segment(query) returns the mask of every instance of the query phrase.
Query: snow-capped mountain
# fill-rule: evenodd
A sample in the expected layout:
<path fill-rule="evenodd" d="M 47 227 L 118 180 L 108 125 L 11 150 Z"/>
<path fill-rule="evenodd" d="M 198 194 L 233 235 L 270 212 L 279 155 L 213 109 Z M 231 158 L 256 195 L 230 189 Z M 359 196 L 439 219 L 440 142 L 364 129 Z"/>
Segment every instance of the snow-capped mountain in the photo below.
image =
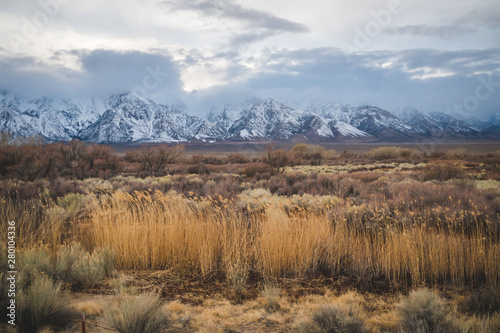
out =
<path fill-rule="evenodd" d="M 181 142 L 196 139 L 216 139 L 222 134 L 222 130 L 217 126 L 197 117 L 190 116 L 174 108 L 156 103 L 151 100 L 138 95 L 129 94 L 110 96 L 108 108 L 97 121 L 79 132 L 79 137 L 85 141 L 104 142 L 138 142 L 142 141 L 155 142 Z"/>
<path fill-rule="evenodd" d="M 93 142 L 177 142 L 193 140 L 209 140 L 216 139 L 222 135 L 222 129 L 211 123 L 197 117 L 190 116 L 172 107 L 158 104 L 153 101 L 135 94 L 124 94 L 114 95 L 107 98 L 85 98 L 57 101 L 44 98 L 33 100 L 19 100 L 12 93 L 4 92 L 0 94 L 0 131 L 7 131 L 19 136 L 40 135 L 51 141 L 78 139 Z"/>
<path fill-rule="evenodd" d="M 283 141 L 292 139 L 297 137 L 301 137 L 313 141 L 337 141 L 343 138 L 351 137 L 356 138 L 370 137 L 370 135 L 345 122 L 329 117 L 324 114 L 310 110 L 297 110 L 291 108 L 271 99 L 262 100 L 258 99 L 253 99 L 240 106 L 226 106 L 222 112 L 217 116 L 212 115 L 211 119 L 217 124 L 226 130 L 227 134 L 223 139 L 230 140 L 255 140 L 262 139 Z"/>
<path fill-rule="evenodd" d="M 410 125 L 414 132 L 424 135 L 436 138 L 448 138 L 473 137 L 481 135 L 481 129 L 477 125 L 476 118 L 471 117 L 468 121 L 464 120 L 459 117 L 453 117 L 448 114 L 440 112 L 432 112 L 426 113 L 414 107 L 406 106 L 407 107 L 394 109 L 392 113 L 400 119 L 405 121 Z"/>
<path fill-rule="evenodd" d="M 360 142 L 389 141 L 394 142 L 417 141 L 423 138 L 451 139 L 468 138 L 500 138 L 500 117 L 496 116 L 479 126 L 469 121 L 438 112 L 427 113 L 412 107 L 405 107 L 389 111 L 373 106 L 356 107 L 332 103 L 324 104 L 311 104 L 299 109 L 292 108 L 272 99 L 252 99 L 240 105 L 228 105 L 219 111 L 212 109 L 207 120 L 187 114 L 175 107 L 160 104 L 136 94 L 119 94 L 104 98 L 79 98 L 60 100 L 41 98 L 30 100 L 20 99 L 9 92 L 0 92 L 0 131 L 6 131 L 18 136 L 40 135 L 51 141 L 78 139 L 91 142 L 108 143 L 143 142 L 184 142 L 196 140 L 209 141 L 270 141 L 306 140 L 314 142 Z"/>

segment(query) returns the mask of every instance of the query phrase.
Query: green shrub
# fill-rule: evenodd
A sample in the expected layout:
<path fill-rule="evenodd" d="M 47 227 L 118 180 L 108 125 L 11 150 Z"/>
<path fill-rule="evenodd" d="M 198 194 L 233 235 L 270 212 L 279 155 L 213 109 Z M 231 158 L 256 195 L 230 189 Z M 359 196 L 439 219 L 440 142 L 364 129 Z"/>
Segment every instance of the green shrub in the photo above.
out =
<path fill-rule="evenodd" d="M 116 259 L 115 253 L 111 250 L 107 248 L 103 249 L 98 249 L 94 251 L 94 255 L 95 254 L 99 255 L 102 259 L 104 266 L 104 272 L 106 277 L 111 277 L 113 270 L 114 272 L 115 262 L 116 264 L 115 257 Z"/>
<path fill-rule="evenodd" d="M 88 202 L 89 198 L 88 196 L 76 193 L 68 193 L 62 197 L 57 199 L 57 206 L 58 206 L 64 209 L 64 217 L 68 220 L 73 220 L 78 216 L 84 213 Z"/>
<path fill-rule="evenodd" d="M 44 273 L 50 276 L 54 273 L 54 270 L 51 256 L 47 249 L 43 247 L 34 247 L 25 250 L 19 253 L 18 258 L 16 262 L 19 274 L 17 284 L 20 289 L 30 285 L 37 274 Z"/>
<path fill-rule="evenodd" d="M 41 329 L 48 326 L 55 328 L 62 328 L 75 318 L 75 314 L 70 307 L 69 295 L 61 289 L 61 284 L 55 284 L 50 278 L 43 274 L 38 274 L 34 279 L 30 286 L 18 293 L 17 304 L 17 315 L 16 322 L 18 326 L 19 332 L 37 332 Z"/>
<path fill-rule="evenodd" d="M 162 310 L 162 305 L 158 294 L 152 293 L 146 293 L 138 295 L 132 295 L 122 292 L 117 298 L 116 302 L 110 305 L 104 312 L 104 319 L 106 323 L 120 333 L 158 333 L 163 331 L 167 328 L 169 321 L 167 317 Z"/>
<path fill-rule="evenodd" d="M 71 282 L 76 282 L 79 287 L 83 289 L 87 290 L 93 287 L 105 278 L 105 264 L 102 256 L 97 253 L 90 254 L 85 251 L 80 258 L 76 261 L 72 267 L 71 272 Z"/>
<path fill-rule="evenodd" d="M 57 259 L 55 267 L 56 275 L 58 278 L 67 282 L 72 281 L 73 268 L 75 264 L 83 254 L 84 252 L 79 244 L 72 244 L 70 245 L 64 245 L 59 247 L 57 254 Z"/>
<path fill-rule="evenodd" d="M 366 331 L 364 324 L 352 310 L 346 311 L 336 305 L 330 305 L 322 307 L 314 313 L 311 323 L 305 324 L 299 327 L 299 332 L 310 333 L 361 333 Z"/>
<path fill-rule="evenodd" d="M 74 287 L 86 290 L 92 288 L 98 283 L 102 281 L 105 277 L 110 275 L 114 265 L 114 256 L 112 252 L 108 250 L 96 250 L 91 254 L 82 249 L 80 244 L 73 244 L 61 246 L 58 252 L 56 266 L 57 277 L 69 283 L 72 283 Z"/>
<path fill-rule="evenodd" d="M 34 247 L 25 250 L 19 253 L 18 258 L 17 264 L 18 270 L 24 271 L 35 270 L 42 271 L 50 274 L 53 266 L 50 253 L 46 248 L 42 247 Z"/>
<path fill-rule="evenodd" d="M 402 299 L 397 305 L 397 310 L 399 315 L 401 328 L 403 332 L 412 333 L 439 332 L 455 332 L 455 326 L 444 301 L 434 292 L 426 288 L 418 290 L 412 291 L 409 296 Z"/>

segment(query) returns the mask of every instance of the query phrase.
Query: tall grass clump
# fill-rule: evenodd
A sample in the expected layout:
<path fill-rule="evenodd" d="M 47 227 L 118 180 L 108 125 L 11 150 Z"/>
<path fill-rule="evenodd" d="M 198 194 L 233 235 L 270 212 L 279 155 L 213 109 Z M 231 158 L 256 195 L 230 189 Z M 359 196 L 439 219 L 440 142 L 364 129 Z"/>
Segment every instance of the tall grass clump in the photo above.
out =
<path fill-rule="evenodd" d="M 54 202 L 46 195 L 36 195 L 32 198 L 25 200 L 18 198 L 0 198 L 0 218 L 4 221 L 15 221 L 16 223 L 17 248 L 26 248 L 41 245 L 48 245 L 51 249 L 55 249 L 61 243 L 61 237 L 66 233 L 63 229 L 63 221 L 58 216 L 52 216 L 50 207 L 54 207 Z M 6 234 L 7 223 L 3 223 L 0 227 L 0 231 L 4 234 Z"/>
<path fill-rule="evenodd" d="M 162 310 L 162 304 L 158 294 L 154 293 L 145 293 L 137 295 L 133 295 L 122 291 L 114 302 L 104 310 L 104 321 L 114 329 L 120 333 L 158 333 L 162 332 L 168 327 L 169 323 L 168 318 Z"/>
<path fill-rule="evenodd" d="M 96 248 L 108 247 L 116 256 L 117 269 L 170 269 L 202 275 L 217 273 L 228 278 L 229 282 L 245 275 L 235 273 L 235 268 L 242 272 L 255 271 L 266 277 L 348 276 L 369 288 L 376 285 L 389 285 L 403 289 L 423 285 L 463 285 L 499 287 L 500 255 L 496 225 L 472 203 L 466 203 L 471 209 L 430 207 L 419 199 L 390 208 L 347 200 L 342 204 L 326 203 L 312 196 L 290 197 L 267 196 L 244 201 L 214 198 L 185 197 L 173 194 L 135 192 L 131 194 L 117 192 L 104 199 L 94 199 L 90 231 L 92 238 L 87 242 Z"/>
<path fill-rule="evenodd" d="M 116 193 L 107 201 L 99 204 L 93 214 L 92 226 L 94 246 L 106 247 L 115 253 L 117 267 L 129 269 L 160 269 L 173 268 L 185 271 L 206 274 L 222 270 L 226 273 L 230 266 L 244 265 L 251 256 L 249 251 L 247 222 L 233 210 L 227 209 L 229 204 L 228 199 L 218 198 L 217 201 L 207 198 L 194 198 L 189 200 L 177 195 L 137 193 L 132 194 Z"/>
<path fill-rule="evenodd" d="M 36 332 L 45 327 L 57 328 L 62 328 L 75 319 L 75 315 L 70 307 L 70 302 L 69 295 L 61 289 L 61 284 L 53 282 L 50 278 L 43 274 L 38 274 L 30 285 L 18 293 L 17 311 L 18 317 L 16 321 L 20 332 Z"/>

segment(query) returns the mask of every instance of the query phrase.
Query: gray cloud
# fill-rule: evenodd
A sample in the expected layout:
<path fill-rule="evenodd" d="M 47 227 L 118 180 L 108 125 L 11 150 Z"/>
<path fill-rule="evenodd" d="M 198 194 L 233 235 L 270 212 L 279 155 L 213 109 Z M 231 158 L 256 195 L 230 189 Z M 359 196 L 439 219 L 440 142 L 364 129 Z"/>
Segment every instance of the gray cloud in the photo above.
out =
<path fill-rule="evenodd" d="M 157 99 L 173 98 L 182 96 L 182 84 L 177 66 L 169 56 L 135 51 L 122 52 L 109 50 L 73 50 L 71 51 L 54 53 L 53 59 L 68 55 L 75 57 L 81 66 L 81 70 L 70 69 L 49 63 L 43 63 L 33 57 L 9 58 L 0 58 L 0 89 L 11 90 L 20 95 L 59 97 L 65 97 L 79 95 L 104 96 L 115 93 L 130 92 L 135 86 L 142 86 L 146 76 L 150 76 L 146 81 L 148 88 L 154 85 L 153 89 L 147 89 L 148 96 Z M 151 72 L 158 72 L 159 81 L 151 78 Z"/>
<path fill-rule="evenodd" d="M 333 48 L 318 48 L 320 49 L 284 50 L 263 52 L 261 62 L 268 64 L 263 71 L 257 72 L 246 81 L 226 86 L 215 87 L 206 91 L 197 93 L 195 97 L 199 99 L 198 105 L 207 109 L 218 101 L 237 103 L 251 96 L 264 97 L 272 97 L 282 101 L 303 100 L 336 101 L 355 105 L 370 104 L 387 108 L 404 105 L 412 105 L 425 109 L 437 111 L 446 111 L 453 108 L 453 104 L 461 104 L 466 97 L 474 94 L 480 77 L 487 78 L 486 74 L 477 74 L 477 72 L 492 72 L 500 67 L 500 53 L 498 49 L 442 52 L 438 50 L 426 49 L 399 51 L 375 51 L 351 55 L 351 62 L 347 63 L 341 50 Z M 497 91 L 481 104 L 475 115 L 486 115 L 499 111 L 500 99 L 500 87 Z M 415 71 L 423 68 L 453 73 L 453 75 L 445 77 L 433 77 L 423 80 L 413 78 Z M 379 65 L 391 62 L 391 66 L 383 67 Z M 500 82 L 500 78 L 495 75 L 494 82 Z"/>
<path fill-rule="evenodd" d="M 230 39 L 231 45 L 250 43 L 261 40 L 282 33 L 305 33 L 310 30 L 306 25 L 275 16 L 266 12 L 250 8 L 244 7 L 229 0 L 216 0 L 212 1 L 196 0 L 169 0 L 162 3 L 168 6 L 174 11 L 194 11 L 199 13 L 205 17 L 213 17 L 219 19 L 226 18 L 235 20 L 245 24 L 246 28 L 257 32 L 247 33 L 236 33 Z"/>
<path fill-rule="evenodd" d="M 471 24 L 478 26 L 482 26 L 493 29 L 497 29 L 500 28 L 500 8 L 496 0 L 486 0 L 484 1 L 478 1 L 473 10 L 468 11 L 457 19 L 456 22 L 458 24 L 462 24 L 466 23 Z"/>
<path fill-rule="evenodd" d="M 412 105 L 431 110 L 446 111 L 475 92 L 481 73 L 496 72 L 500 67 L 500 49 L 451 51 L 424 49 L 397 51 L 375 51 L 352 54 L 348 64 L 341 50 L 334 48 L 315 48 L 317 49 L 279 50 L 264 49 L 258 56 L 244 57 L 236 52 L 225 52 L 207 56 L 194 49 L 185 51 L 185 59 L 180 63 L 175 62 L 166 54 L 139 52 L 122 52 L 106 50 L 76 50 L 54 53 L 53 60 L 72 55 L 80 63 L 81 69 L 77 70 L 45 63 L 32 57 L 0 58 L 0 89 L 9 89 L 20 95 L 59 97 L 69 97 L 77 95 L 105 96 L 112 93 L 126 92 L 141 84 L 149 69 L 154 70 L 158 66 L 164 75 L 161 83 L 148 96 L 161 102 L 177 102 L 177 98 L 184 99 L 192 113 L 203 114 L 213 105 L 219 106 L 228 102 L 237 103 L 249 97 L 272 97 L 286 102 L 292 99 L 334 101 L 356 105 L 371 104 L 387 108 L 400 105 Z M 178 68 L 205 63 L 217 62 L 218 59 L 232 60 L 224 70 L 229 83 L 189 94 L 183 91 Z M 500 99 L 500 87 L 488 99 L 481 102 L 477 115 L 484 115 L 499 111 Z M 453 73 L 447 77 L 433 77 L 423 80 L 413 78 L 414 74 L 423 69 Z M 248 78 L 231 82 L 236 77 Z M 500 82 L 500 78 L 495 76 L 494 82 Z M 248 62 L 254 64 L 252 68 L 247 67 Z"/>
<path fill-rule="evenodd" d="M 404 35 L 417 36 L 430 37 L 449 38 L 466 35 L 467 34 L 474 34 L 480 32 L 477 28 L 465 25 L 444 25 L 440 26 L 432 25 L 409 25 L 405 26 L 390 28 L 386 28 L 384 31 L 385 34 L 392 35 Z"/>

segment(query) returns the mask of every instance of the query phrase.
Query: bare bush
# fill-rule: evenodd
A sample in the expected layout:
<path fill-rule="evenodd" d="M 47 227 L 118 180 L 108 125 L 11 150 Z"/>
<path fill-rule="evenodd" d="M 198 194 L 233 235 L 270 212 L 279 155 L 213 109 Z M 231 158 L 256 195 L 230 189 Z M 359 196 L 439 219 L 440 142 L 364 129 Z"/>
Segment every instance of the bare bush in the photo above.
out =
<path fill-rule="evenodd" d="M 130 162 L 138 162 L 141 166 L 141 170 L 150 173 L 157 174 L 163 172 L 166 166 L 176 162 L 182 154 L 184 150 L 184 146 L 182 145 L 168 146 L 163 144 L 161 145 L 149 146 L 143 145 L 139 150 L 127 153 L 126 160 Z"/>
<path fill-rule="evenodd" d="M 272 175 L 277 175 L 275 174 L 283 173 L 287 166 L 290 165 L 291 161 L 287 152 L 280 149 L 276 150 L 276 145 L 273 142 L 265 146 L 265 156 L 263 161 L 270 166 Z"/>

